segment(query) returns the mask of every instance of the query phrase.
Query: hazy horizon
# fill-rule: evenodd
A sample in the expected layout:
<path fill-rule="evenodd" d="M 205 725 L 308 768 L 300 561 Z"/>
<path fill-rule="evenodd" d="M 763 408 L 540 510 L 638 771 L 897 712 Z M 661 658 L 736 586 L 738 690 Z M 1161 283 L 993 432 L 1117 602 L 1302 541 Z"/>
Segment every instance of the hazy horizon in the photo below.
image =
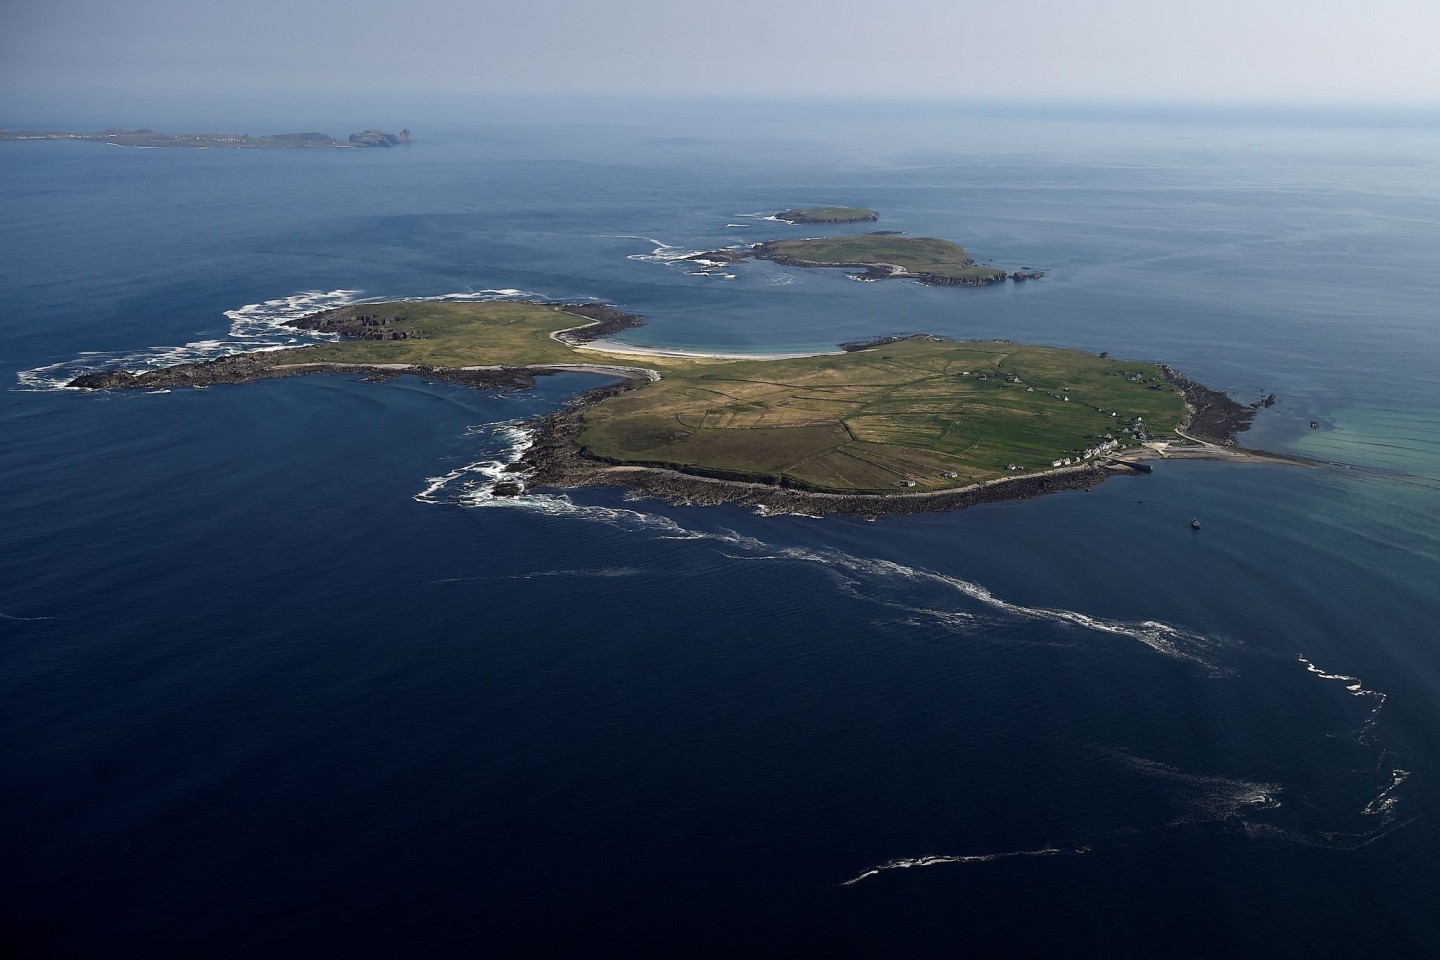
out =
<path fill-rule="evenodd" d="M 519 98 L 605 100 L 883 103 L 898 100 L 982 104 L 996 110 L 1040 105 L 1081 110 L 1102 105 L 1309 113 L 1331 110 L 1430 114 L 1440 108 L 1440 60 L 1430 55 L 1430 38 L 1440 33 L 1440 7 L 1420 0 L 1384 0 L 1363 10 L 1275 0 L 1260 4 L 1220 0 L 1201 11 L 1190 3 L 1113 0 L 1097 10 L 1046 0 L 1023 0 L 1000 11 L 978 5 L 902 0 L 880 11 L 858 4 L 798 0 L 781 8 L 744 0 L 720 8 L 679 6 L 636 0 L 616 9 L 564 0 L 538 0 L 522 7 L 477 7 L 450 0 L 420 0 L 402 9 L 368 0 L 264 0 L 242 7 L 215 9 L 169 0 L 138 0 L 119 6 L 92 0 L 11 0 L 0 14 L 0 117 L 7 121 L 80 118 L 147 125 L 192 116 L 289 120 L 354 113 L 424 120 L 470 102 L 499 109 Z"/>

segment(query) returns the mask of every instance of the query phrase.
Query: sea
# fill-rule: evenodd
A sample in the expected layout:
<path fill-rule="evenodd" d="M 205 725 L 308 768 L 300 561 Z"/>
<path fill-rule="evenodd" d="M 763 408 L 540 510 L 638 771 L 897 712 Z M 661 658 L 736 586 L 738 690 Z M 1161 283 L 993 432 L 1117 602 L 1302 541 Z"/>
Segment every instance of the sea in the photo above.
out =
<path fill-rule="evenodd" d="M 1440 952 L 1440 122 L 1402 117 L 979 109 L 969 105 L 685 103 L 658 100 L 463 112 L 415 128 L 409 147 L 347 151 L 131 149 L 81 142 L 0 142 L 0 945 L 9 957 L 508 956 L 789 956 L 1422 957 Z M 621 338 L 634 345 L 743 354 L 832 350 L 838 342 L 899 333 L 1036 342 L 1167 363 L 1248 403 L 1274 392 L 1243 442 L 1315 465 L 1156 462 L 1154 472 L 1038 499 L 879 520 L 770 516 L 734 506 L 679 506 L 603 488 L 491 498 L 488 483 L 527 441 L 524 423 L 611 379 L 572 372 L 505 394 L 404 377 L 387 384 L 329 375 L 192 390 L 90 393 L 63 387 L 86 369 L 144 368 L 308 341 L 285 320 L 367 298 L 603 300 L 647 319 Z M 874 207 L 884 228 L 960 241 L 983 264 L 1044 270 L 1044 280 L 976 289 L 934 288 L 754 262 L 708 269 L 680 257 L 716 247 L 858 229 L 778 224 L 774 212 L 818 203 Z"/>

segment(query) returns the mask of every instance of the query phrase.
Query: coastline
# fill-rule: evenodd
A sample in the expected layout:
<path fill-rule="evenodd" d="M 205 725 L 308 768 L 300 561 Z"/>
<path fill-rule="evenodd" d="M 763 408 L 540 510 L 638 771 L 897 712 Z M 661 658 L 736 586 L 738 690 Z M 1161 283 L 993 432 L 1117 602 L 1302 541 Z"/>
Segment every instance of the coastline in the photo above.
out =
<path fill-rule="evenodd" d="M 586 409 L 634 387 L 628 383 L 598 388 L 577 396 L 565 410 L 528 421 L 522 427 L 531 431 L 531 444 L 511 468 L 509 486 L 498 495 L 519 495 L 526 489 L 574 489 L 588 487 L 626 487 L 638 496 L 655 496 L 677 506 L 730 504 L 751 507 L 765 514 L 782 515 L 875 517 L 949 511 L 989 503 L 1026 500 L 1068 490 L 1090 490 L 1112 477 L 1149 472 L 1132 465 L 1150 460 L 1183 459 L 1313 466 L 1312 461 L 1235 446 L 1181 435 L 1197 445 L 1174 446 L 1168 441 L 1153 441 L 1133 451 L 1070 466 L 992 479 L 949 490 L 920 492 L 848 493 L 761 482 L 741 476 L 708 475 L 656 466 L 607 462 L 590 454 L 578 441 Z"/>
<path fill-rule="evenodd" d="M 504 393 L 534 387 L 535 377 L 570 371 L 621 377 L 623 382 L 585 391 L 560 411 L 525 422 L 534 440 L 493 491 L 498 497 L 519 495 L 529 488 L 567 489 L 624 486 L 638 495 L 656 496 L 678 505 L 731 504 L 753 507 L 764 513 L 871 517 L 955 510 L 980 504 L 1028 499 L 1066 490 L 1091 489 L 1113 475 L 1148 473 L 1144 460 L 1205 459 L 1250 463 L 1308 464 L 1304 459 L 1249 450 L 1238 445 L 1237 436 L 1248 428 L 1259 407 L 1274 403 L 1274 397 L 1246 407 L 1224 393 L 1198 383 L 1166 364 L 1155 364 L 1164 379 L 1182 392 L 1187 417 L 1176 429 L 1177 439 L 1150 439 L 1137 448 L 1060 467 L 991 478 L 960 487 L 922 492 L 850 492 L 805 487 L 787 480 L 777 483 L 740 472 L 677 469 L 672 465 L 613 461 L 594 455 L 579 441 L 588 408 L 662 377 L 660 371 L 638 364 L 593 362 L 452 366 L 406 363 L 306 362 L 302 348 L 239 354 L 142 372 L 110 371 L 78 376 L 68 386 L 85 389 L 137 389 L 232 384 L 313 374 L 360 374 L 368 382 L 386 382 L 408 375 Z M 897 338 L 843 344 L 834 352 L 796 354 L 738 355 L 629 346 L 600 339 L 644 324 L 642 318 L 603 304 L 546 302 L 585 322 L 550 333 L 550 338 L 575 350 L 621 359 L 763 360 L 827 355 L 871 348 Z M 419 334 L 396 326 L 399 317 L 384 318 L 349 307 L 312 314 L 295 322 L 297 328 L 333 333 L 352 339 L 409 339 Z"/>

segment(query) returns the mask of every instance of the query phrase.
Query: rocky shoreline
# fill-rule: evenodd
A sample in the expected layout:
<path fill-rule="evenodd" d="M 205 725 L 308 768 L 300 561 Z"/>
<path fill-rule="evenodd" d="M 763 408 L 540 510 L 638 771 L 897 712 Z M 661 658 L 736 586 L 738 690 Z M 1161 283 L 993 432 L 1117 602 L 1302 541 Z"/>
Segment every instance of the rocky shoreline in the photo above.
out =
<path fill-rule="evenodd" d="M 556 333 L 556 339 L 571 346 L 581 346 L 597 340 L 607 338 L 624 331 L 643 326 L 645 321 L 642 317 L 621 311 L 610 305 L 590 302 L 569 302 L 559 301 L 545 304 L 562 308 L 564 312 L 590 320 L 592 323 Z"/>
<path fill-rule="evenodd" d="M 523 476 L 523 482 L 508 481 L 495 487 L 495 495 L 519 495 L 527 488 L 572 489 L 587 487 L 626 487 L 636 496 L 654 496 L 676 505 L 707 505 L 730 504 L 751 507 L 768 514 L 794 514 L 819 517 L 838 515 L 868 518 L 957 510 L 981 504 L 1025 500 L 1067 490 L 1090 490 L 1115 475 L 1148 473 L 1150 468 L 1136 463 L 1141 459 L 1165 455 L 1148 451 L 1095 460 L 1055 470 L 998 478 L 954 490 L 918 493 L 851 494 L 814 490 L 734 476 L 707 476 L 666 467 L 611 462 L 594 456 L 580 442 L 585 409 L 636 387 L 634 380 L 580 394 L 562 411 L 526 422 L 533 439 L 525 455 L 509 469 Z M 1164 379 L 1182 391 L 1189 414 L 1182 428 L 1186 436 L 1211 444 L 1235 447 L 1237 435 L 1249 427 L 1259 407 L 1273 405 L 1274 395 L 1247 407 L 1223 392 L 1199 384 L 1167 364 L 1156 364 Z M 883 337 L 841 345 L 848 351 L 867 349 L 904 337 Z M 1301 462 L 1290 458 L 1248 454 L 1237 459 Z M 1193 448 L 1187 455 L 1208 454 L 1205 448 Z"/>
<path fill-rule="evenodd" d="M 1237 436 L 1249 428 L 1256 414 L 1258 406 L 1271 406 L 1276 401 L 1273 394 L 1259 404 L 1250 406 L 1242 405 L 1224 392 L 1199 384 L 1167 364 L 1159 363 L 1157 367 L 1165 380 L 1180 389 L 1185 400 L 1189 414 L 1181 429 L 1195 438 L 1209 442 L 1228 446 L 1237 444 Z"/>
<path fill-rule="evenodd" d="M 304 347 L 245 353 L 144 371 L 113 370 L 84 374 L 71 380 L 66 386 L 90 390 L 204 387 L 323 373 L 364 374 L 367 381 L 382 382 L 407 374 L 484 389 L 506 391 L 533 387 L 535 376 L 585 364 L 551 366 L 455 368 L 416 364 L 358 364 L 304 361 Z M 357 304 L 313 313 L 285 324 L 296 329 L 335 334 L 348 339 L 390 341 L 425 338 L 422 331 L 400 327 L 404 317 L 377 313 L 373 304 Z M 557 334 L 557 339 L 573 347 L 643 325 L 643 319 L 605 304 L 548 300 L 541 305 L 561 308 L 564 312 L 591 321 Z"/>
<path fill-rule="evenodd" d="M 735 503 L 768 513 L 873 517 L 953 510 L 981 504 L 1028 499 L 1066 490 L 1089 490 L 1117 472 L 1127 472 L 1134 457 L 1164 455 L 1147 451 L 1120 458 L 1097 459 L 1065 468 L 998 478 L 953 490 L 918 493 L 840 493 L 769 482 L 739 474 L 683 472 L 666 466 L 613 462 L 595 456 L 580 443 L 586 409 L 638 386 L 656 374 L 638 368 L 564 364 L 521 367 L 439 367 L 422 364 L 362 364 L 305 361 L 303 348 L 242 354 L 147 371 L 104 371 L 75 377 L 69 386 L 92 390 L 203 387 L 323 373 L 362 374 L 367 381 L 386 382 L 407 374 L 479 389 L 506 392 L 534 387 L 535 378 L 568 368 L 587 369 L 623 377 L 623 382 L 584 392 L 561 411 L 526 423 L 534 439 L 521 459 L 507 469 L 508 478 L 491 488 L 496 496 L 520 495 L 528 488 L 626 487 L 639 496 L 655 496 L 679 505 Z M 1249 427 L 1259 407 L 1273 405 L 1274 394 L 1248 407 L 1164 364 L 1156 364 L 1163 378 L 1183 393 L 1188 413 L 1181 435 L 1204 443 L 1235 448 L 1237 435 Z M 354 305 L 308 315 L 290 326 L 369 340 L 407 339 L 424 335 L 402 326 L 403 317 L 381 315 L 370 305 Z M 546 303 L 591 322 L 552 335 L 574 347 L 643 325 L 643 319 L 602 303 Z M 845 351 L 868 349 L 904 338 L 893 336 L 842 344 Z M 1205 455 L 1215 448 L 1189 447 L 1190 455 Z"/>
<path fill-rule="evenodd" d="M 363 374 L 370 382 L 386 382 L 408 374 L 431 380 L 457 383 L 474 388 L 507 392 L 534 387 L 534 376 L 550 372 L 548 368 L 499 367 L 483 369 L 439 367 L 420 364 L 354 364 L 330 362 L 275 363 L 274 359 L 282 354 L 291 355 L 296 351 L 277 351 L 269 353 L 238 354 L 217 359 L 138 372 L 124 371 L 106 371 L 82 375 L 71 380 L 67 386 L 93 390 L 126 389 L 196 388 L 325 373 L 340 374 Z"/>

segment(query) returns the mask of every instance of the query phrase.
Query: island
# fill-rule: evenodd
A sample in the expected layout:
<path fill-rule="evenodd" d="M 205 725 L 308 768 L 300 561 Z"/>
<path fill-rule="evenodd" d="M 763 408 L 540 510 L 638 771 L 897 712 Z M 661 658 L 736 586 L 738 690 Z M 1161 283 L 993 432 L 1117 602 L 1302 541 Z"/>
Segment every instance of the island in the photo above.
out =
<path fill-rule="evenodd" d="M 110 371 L 79 376 L 69 385 L 84 389 L 202 386 L 322 373 L 360 374 L 378 382 L 409 374 L 489 389 L 525 389 L 539 376 L 573 369 L 611 375 L 620 382 L 583 393 L 567 409 L 529 422 L 530 445 L 492 492 L 511 496 L 527 489 L 619 485 L 681 503 L 741 503 L 775 513 L 878 515 L 948 509 L 1092 486 L 1116 472 L 1147 472 L 1146 458 L 1195 456 L 1243 459 L 1263 456 L 1234 446 L 1259 404 L 1246 407 L 1162 364 L 1005 341 L 953 341 L 930 335 L 893 336 L 843 345 L 834 352 L 806 356 L 749 357 L 685 354 L 625 345 L 607 338 L 640 325 L 641 319 L 607 305 L 591 303 L 399 301 L 348 306 L 296 320 L 292 326 L 344 339 L 282 350 L 247 353 L 142 372 Z"/>
<path fill-rule="evenodd" d="M 342 141 L 322 133 L 290 133 L 255 136 L 247 134 L 188 133 L 175 134 L 161 133 L 148 129 L 126 130 L 108 129 L 91 133 L 44 131 L 23 132 L 0 130 L 0 141 L 68 140 L 105 143 L 120 146 L 160 148 L 290 149 L 386 147 L 409 143 L 411 139 L 410 130 L 404 129 L 398 134 L 388 134 L 375 129 L 349 135 L 348 140 Z"/>
<path fill-rule="evenodd" d="M 860 270 L 852 277 L 862 280 L 909 279 L 928 285 L 955 286 L 983 286 L 1010 280 L 1019 282 L 1043 277 L 1043 272 L 1027 268 L 1011 271 L 979 265 L 963 247 L 949 240 L 927 237 L 909 237 L 898 231 L 875 231 L 865 234 L 824 238 L 785 239 L 694 254 L 686 258 L 707 265 L 738 263 L 751 258 L 774 261 L 783 265 L 810 268 L 850 268 Z"/>
<path fill-rule="evenodd" d="M 873 222 L 879 219 L 878 211 L 865 208 L 830 206 L 808 208 L 797 208 L 775 214 L 773 219 L 797 225 L 806 224 L 847 224 L 865 222 Z"/>

